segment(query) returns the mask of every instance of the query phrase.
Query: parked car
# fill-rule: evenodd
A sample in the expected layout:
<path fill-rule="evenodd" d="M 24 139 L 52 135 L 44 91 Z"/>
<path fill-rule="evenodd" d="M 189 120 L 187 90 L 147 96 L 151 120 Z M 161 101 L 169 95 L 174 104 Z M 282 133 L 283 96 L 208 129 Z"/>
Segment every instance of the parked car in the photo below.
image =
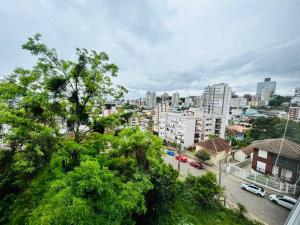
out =
<path fill-rule="evenodd" d="M 265 196 L 265 190 L 261 187 L 258 186 L 254 184 L 249 184 L 241 183 L 241 189 L 246 190 L 255 194 L 261 197 Z"/>
<path fill-rule="evenodd" d="M 167 150 L 166 153 L 171 156 L 175 156 L 175 152 L 170 150 Z"/>
<path fill-rule="evenodd" d="M 204 168 L 203 164 L 197 161 L 192 161 L 188 164 L 198 169 L 203 169 Z"/>
<path fill-rule="evenodd" d="M 297 200 L 288 196 L 284 196 L 273 194 L 272 193 L 269 197 L 269 200 L 274 203 L 282 206 L 286 208 L 291 209 L 293 208 L 297 201 Z"/>
<path fill-rule="evenodd" d="M 182 155 L 178 155 L 177 154 L 176 159 L 182 162 L 187 162 L 187 157 Z"/>

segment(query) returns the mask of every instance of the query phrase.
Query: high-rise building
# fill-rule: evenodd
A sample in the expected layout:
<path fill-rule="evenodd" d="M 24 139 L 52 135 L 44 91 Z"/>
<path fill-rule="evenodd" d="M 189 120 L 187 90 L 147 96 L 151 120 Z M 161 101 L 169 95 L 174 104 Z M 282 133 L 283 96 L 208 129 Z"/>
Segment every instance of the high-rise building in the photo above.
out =
<path fill-rule="evenodd" d="M 175 107 L 179 105 L 179 94 L 180 93 L 176 92 L 172 94 L 172 107 Z"/>
<path fill-rule="evenodd" d="M 169 105 L 168 102 L 164 102 L 162 103 L 158 103 L 156 106 L 155 111 L 154 109 L 154 114 L 152 115 L 153 127 L 153 131 L 157 133 L 158 133 L 159 127 L 159 119 L 161 114 L 166 112 L 170 111 Z"/>
<path fill-rule="evenodd" d="M 156 105 L 156 96 L 155 92 L 148 91 L 146 94 L 146 104 L 147 108 L 152 109 L 154 109 Z"/>
<path fill-rule="evenodd" d="M 203 96 L 196 96 L 195 99 L 195 103 L 196 101 L 195 106 L 197 108 L 202 108 L 203 98 Z"/>
<path fill-rule="evenodd" d="M 264 82 L 259 82 L 257 83 L 257 87 L 256 96 L 257 96 L 259 100 L 263 100 L 261 99 L 263 96 L 264 100 L 265 100 L 269 101 L 271 96 L 272 97 L 274 95 L 276 87 L 276 81 L 271 81 L 271 78 L 266 78 L 265 77 Z M 268 99 L 265 98 L 268 96 L 269 96 Z"/>
<path fill-rule="evenodd" d="M 211 86 L 207 86 L 204 91 L 203 100 L 203 109 L 205 113 L 209 113 L 219 115 L 229 116 L 230 103 L 231 97 L 231 88 L 228 84 L 222 83 L 220 84 L 215 84 Z"/>

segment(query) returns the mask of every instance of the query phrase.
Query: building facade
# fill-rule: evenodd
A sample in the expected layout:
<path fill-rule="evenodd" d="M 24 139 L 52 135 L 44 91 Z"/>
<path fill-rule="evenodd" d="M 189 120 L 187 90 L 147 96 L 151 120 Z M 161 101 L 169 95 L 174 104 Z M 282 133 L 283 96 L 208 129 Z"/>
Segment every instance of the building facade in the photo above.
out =
<path fill-rule="evenodd" d="M 257 141 L 252 144 L 253 148 L 252 169 L 259 172 L 277 177 L 286 182 L 293 183 L 297 180 L 299 176 L 300 164 L 300 145 L 289 140 L 280 138 L 278 139 L 268 139 Z M 278 156 L 279 151 L 280 151 L 280 155 Z"/>
<path fill-rule="evenodd" d="M 179 104 L 179 92 L 176 92 L 172 94 L 172 101 L 171 99 L 172 103 L 172 107 L 177 107 Z"/>
<path fill-rule="evenodd" d="M 231 98 L 230 105 L 233 108 L 243 108 L 247 107 L 247 98 L 246 98 L 239 96 L 237 97 Z"/>
<path fill-rule="evenodd" d="M 229 117 L 229 113 L 231 96 L 231 87 L 228 86 L 228 84 L 222 83 L 220 84 L 215 84 L 211 86 L 206 87 L 204 91 L 203 98 L 203 109 L 205 113 L 209 113 L 219 115 L 225 116 Z"/>
<path fill-rule="evenodd" d="M 296 87 L 298 88 L 295 88 L 295 90 L 293 98 L 292 97 L 291 102 L 293 105 L 300 106 L 300 87 Z"/>
<path fill-rule="evenodd" d="M 169 112 L 161 113 L 159 120 L 159 130 L 158 135 L 166 141 L 171 142 L 182 143 L 185 148 L 192 146 L 199 141 L 208 139 L 209 135 L 216 135 L 220 137 L 224 138 L 225 135 L 226 123 L 227 125 L 225 116 L 215 115 L 203 113 L 202 111 L 196 109 L 193 109 L 182 112 Z"/>
<path fill-rule="evenodd" d="M 156 96 L 155 92 L 148 91 L 146 94 L 146 107 L 150 109 L 154 109 L 156 105 Z"/>
<path fill-rule="evenodd" d="M 275 92 L 276 86 L 276 81 L 271 81 L 271 78 L 265 78 L 263 82 L 258 82 L 257 85 L 256 95 L 259 99 L 260 100 L 270 100 L 269 98 L 273 96 Z"/>
<path fill-rule="evenodd" d="M 290 119 L 291 119 L 297 122 L 300 122 L 300 107 L 290 107 L 289 115 Z"/>

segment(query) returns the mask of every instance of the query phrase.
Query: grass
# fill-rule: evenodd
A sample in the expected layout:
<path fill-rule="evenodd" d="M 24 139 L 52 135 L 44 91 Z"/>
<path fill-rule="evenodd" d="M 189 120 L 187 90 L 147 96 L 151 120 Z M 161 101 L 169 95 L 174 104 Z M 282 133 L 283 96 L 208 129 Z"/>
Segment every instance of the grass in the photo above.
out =
<path fill-rule="evenodd" d="M 190 204 L 184 201 L 176 200 L 172 205 L 169 210 L 169 211 L 164 213 L 160 215 L 159 224 L 164 225 L 207 225 L 256 225 L 261 224 L 255 221 L 251 221 L 235 212 L 235 211 L 223 208 L 215 209 L 205 209 L 201 208 L 193 203 Z"/>

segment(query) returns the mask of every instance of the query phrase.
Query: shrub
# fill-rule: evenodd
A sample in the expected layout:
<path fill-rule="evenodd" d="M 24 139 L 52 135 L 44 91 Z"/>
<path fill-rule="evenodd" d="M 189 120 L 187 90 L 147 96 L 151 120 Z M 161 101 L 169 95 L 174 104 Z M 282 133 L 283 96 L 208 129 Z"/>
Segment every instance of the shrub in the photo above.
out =
<path fill-rule="evenodd" d="M 211 157 L 210 156 L 207 150 L 201 150 L 203 151 L 199 151 L 196 153 L 196 157 L 201 160 L 205 161 L 210 160 Z"/>
<path fill-rule="evenodd" d="M 247 211 L 246 207 L 242 204 L 241 203 L 237 203 L 238 208 L 237 211 L 237 212 L 239 216 L 243 216 L 244 217 L 247 212 Z"/>

